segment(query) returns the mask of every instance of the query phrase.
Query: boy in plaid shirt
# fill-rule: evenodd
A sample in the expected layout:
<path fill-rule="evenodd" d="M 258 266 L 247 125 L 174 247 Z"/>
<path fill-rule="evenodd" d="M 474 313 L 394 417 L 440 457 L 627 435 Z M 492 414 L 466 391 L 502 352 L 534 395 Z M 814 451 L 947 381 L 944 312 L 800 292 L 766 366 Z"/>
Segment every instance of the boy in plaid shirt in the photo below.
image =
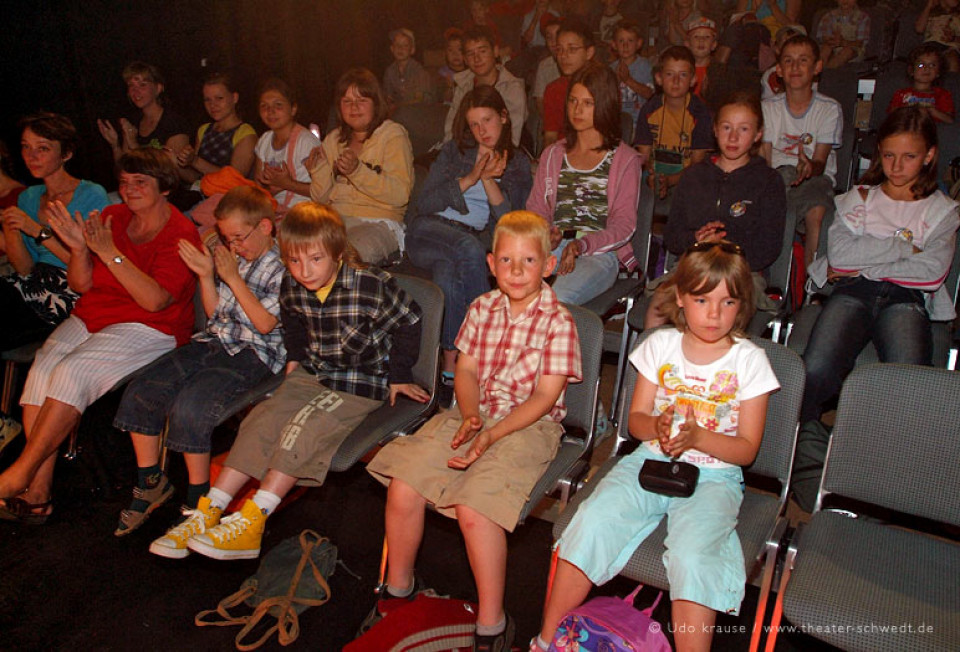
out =
<path fill-rule="evenodd" d="M 191 509 L 209 488 L 210 444 L 212 432 L 223 416 L 225 405 L 281 369 L 286 358 L 279 320 L 279 294 L 284 265 L 272 234 L 273 210 L 269 197 L 261 190 L 245 186 L 226 192 L 215 211 L 220 241 L 214 248 L 201 250 L 185 240 L 180 240 L 180 257 L 198 277 L 201 297 L 207 320 L 206 327 L 184 346 L 172 351 L 128 384 L 113 425 L 131 434 L 138 465 L 138 479 L 130 507 L 121 513 L 116 535 L 123 536 L 138 528 L 151 512 L 171 498 L 175 489 L 160 469 L 157 438 L 167 426 L 167 448 L 184 454 L 189 480 L 186 504 Z"/>
<path fill-rule="evenodd" d="M 369 464 L 368 471 L 389 487 L 386 511 L 386 532 L 388 555 L 387 598 L 411 597 L 416 593 L 414 565 L 423 531 L 425 506 L 429 501 L 439 512 L 457 519 L 464 537 L 479 596 L 475 650 L 509 650 L 515 624 L 503 609 L 507 549 L 506 531 L 513 531 L 532 490 L 556 454 L 562 432 L 560 423 L 566 412 L 564 397 L 567 382 L 582 380 L 579 342 L 573 318 L 544 280 L 553 272 L 557 259 L 550 254 L 549 227 L 544 219 L 530 211 L 513 211 L 498 221 L 488 262 L 499 288 L 476 299 L 471 305 L 455 344 L 460 351 L 455 378 L 458 413 L 452 409 L 438 414 L 412 436 L 394 440 Z M 370 626 L 383 614 L 380 601 L 363 625 Z"/>
<path fill-rule="evenodd" d="M 368 414 L 400 394 L 425 403 L 430 396 L 412 381 L 412 368 L 419 354 L 420 309 L 385 271 L 365 267 L 348 244 L 344 224 L 333 208 L 308 201 L 293 206 L 279 226 L 279 244 L 287 269 L 280 291 L 280 310 L 287 353 L 286 377 L 271 399 L 258 404 L 240 426 L 239 433 L 215 485 L 181 525 L 166 534 L 167 546 L 185 556 L 189 550 L 217 559 L 243 559 L 258 557 L 266 519 L 295 485 L 321 486 L 338 447 Z M 220 519 L 223 510 L 251 477 L 260 479 L 260 489 L 235 513 Z"/>

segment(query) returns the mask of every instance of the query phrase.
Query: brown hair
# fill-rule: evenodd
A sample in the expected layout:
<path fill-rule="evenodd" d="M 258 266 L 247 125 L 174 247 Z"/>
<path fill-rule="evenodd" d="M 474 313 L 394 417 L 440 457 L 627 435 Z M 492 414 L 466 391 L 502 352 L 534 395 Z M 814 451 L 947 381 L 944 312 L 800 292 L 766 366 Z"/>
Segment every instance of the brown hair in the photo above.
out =
<path fill-rule="evenodd" d="M 686 323 L 682 308 L 677 305 L 676 299 L 681 294 L 700 296 L 710 293 L 722 282 L 726 283 L 727 289 L 731 297 L 740 301 L 739 310 L 730 335 L 737 337 L 746 337 L 746 330 L 755 312 L 754 286 L 749 266 L 744 255 L 727 251 L 723 245 L 734 246 L 726 241 L 721 241 L 714 246 L 700 250 L 691 249 L 684 253 L 672 275 L 657 291 L 669 293 L 670 300 L 664 302 L 661 311 L 680 331 L 686 331 Z"/>
<path fill-rule="evenodd" d="M 938 139 L 936 123 L 928 114 L 915 107 L 900 107 L 889 113 L 877 132 L 876 146 L 870 166 L 859 181 L 860 184 L 871 185 L 878 185 L 887 180 L 882 166 L 881 147 L 885 139 L 898 134 L 913 134 L 923 139 L 927 150 L 938 147 Z M 938 184 L 937 173 L 939 153 L 938 148 L 929 162 L 923 165 L 920 173 L 910 189 L 916 199 L 928 197 L 937 189 Z"/>
<path fill-rule="evenodd" d="M 713 123 L 715 128 L 719 123 L 720 112 L 727 106 L 738 106 L 746 108 L 755 116 L 757 123 L 758 131 L 762 132 L 764 126 L 764 122 L 760 97 L 755 92 L 742 90 L 737 90 L 731 92 L 725 97 L 714 115 Z M 750 151 L 751 156 L 757 154 L 760 146 L 760 142 L 752 143 Z"/>
<path fill-rule="evenodd" d="M 625 31 L 633 34 L 642 42 L 641 28 L 637 22 L 629 19 L 625 19 L 620 21 L 615 25 L 613 33 L 615 38 L 618 31 Z"/>
<path fill-rule="evenodd" d="M 506 121 L 494 149 L 497 153 L 505 151 L 510 155 L 513 151 L 511 118 L 501 94 L 492 86 L 486 85 L 477 85 L 464 96 L 454 119 L 452 131 L 454 138 L 461 153 L 478 145 L 470 129 L 466 115 L 469 110 L 475 108 L 491 108 L 500 116 L 506 116 Z"/>
<path fill-rule="evenodd" d="M 820 47 L 816 40 L 803 33 L 799 33 L 792 36 L 783 42 L 777 60 L 778 65 L 782 60 L 783 54 L 787 47 L 798 45 L 805 45 L 811 48 L 816 61 L 821 60 L 821 54 Z"/>
<path fill-rule="evenodd" d="M 251 186 L 239 186 L 230 190 L 222 197 L 214 211 L 215 218 L 219 221 L 226 218 L 228 213 L 236 212 L 242 217 L 242 221 L 249 226 L 255 226 L 265 219 L 274 220 L 275 215 L 271 201 L 263 189 Z"/>
<path fill-rule="evenodd" d="M 569 119 L 567 112 L 569 97 L 574 86 L 579 84 L 586 88 L 594 99 L 594 128 L 601 134 L 603 142 L 598 150 L 611 150 L 617 147 L 621 138 L 621 107 L 619 95 L 619 83 L 615 74 L 610 67 L 594 62 L 589 62 L 572 76 L 565 100 L 564 125 L 566 144 L 568 150 L 575 146 L 577 141 L 577 133 Z"/>
<path fill-rule="evenodd" d="M 340 105 L 341 101 L 350 87 L 356 87 L 360 96 L 374 100 L 374 114 L 373 119 L 367 130 L 368 137 L 387 119 L 387 107 L 380 84 L 376 76 L 366 68 L 351 68 L 340 77 L 337 83 L 335 93 L 335 103 L 340 131 L 339 136 L 339 143 L 349 143 L 353 135 L 353 129 L 344 121 Z"/>
<path fill-rule="evenodd" d="M 40 112 L 22 118 L 19 122 L 19 126 L 21 134 L 28 128 L 38 136 L 59 143 L 62 157 L 75 153 L 78 143 L 78 136 L 77 131 L 71 120 L 65 116 L 49 112 Z"/>
<path fill-rule="evenodd" d="M 156 178 L 160 192 L 166 192 L 173 189 L 178 185 L 179 177 L 176 167 L 165 151 L 150 147 L 143 147 L 124 153 L 118 161 L 118 171 L 130 174 L 140 174 Z"/>
<path fill-rule="evenodd" d="M 354 268 L 361 268 L 365 266 L 356 251 L 348 242 L 345 226 L 338 212 L 330 206 L 310 201 L 306 201 L 297 204 L 288 211 L 279 225 L 277 237 L 281 253 L 285 260 L 292 254 L 302 251 L 312 244 L 320 244 L 328 255 Z"/>
<path fill-rule="evenodd" d="M 538 240 L 542 246 L 544 257 L 548 257 L 551 253 L 550 240 L 550 227 L 545 219 L 532 211 L 522 210 L 516 210 L 503 215 L 497 222 L 493 235 L 492 250 L 495 254 L 499 238 L 505 234 L 521 237 L 528 237 Z"/>
<path fill-rule="evenodd" d="M 563 20 L 557 33 L 558 39 L 562 33 L 571 33 L 580 37 L 585 48 L 595 47 L 596 44 L 593 31 L 587 25 L 583 20 L 575 17 L 570 17 Z"/>
<path fill-rule="evenodd" d="M 258 101 L 266 92 L 273 91 L 277 92 L 282 96 L 293 106 L 297 106 L 297 99 L 294 89 L 286 82 L 279 78 L 268 78 L 262 85 L 258 93 Z"/>
<path fill-rule="evenodd" d="M 695 58 L 691 50 L 685 46 L 681 45 L 674 45 L 665 49 L 659 56 L 657 67 L 657 72 L 661 71 L 665 62 L 669 60 L 686 62 L 690 64 L 691 70 L 695 70 L 696 66 Z"/>
<path fill-rule="evenodd" d="M 166 83 L 163 75 L 159 68 L 151 64 L 140 61 L 132 61 L 126 65 L 122 73 L 122 77 L 125 83 L 129 82 L 133 77 L 138 76 L 142 77 L 148 81 L 165 87 Z M 159 105 L 164 106 L 165 102 L 164 90 L 158 95 L 156 100 Z"/>
<path fill-rule="evenodd" d="M 939 82 L 944 68 L 944 59 L 940 44 L 931 42 L 925 42 L 912 50 L 909 54 L 908 60 L 909 66 L 907 69 L 907 77 L 912 80 L 918 60 L 922 56 L 932 56 L 936 57 L 937 65 L 937 74 L 933 82 Z"/>

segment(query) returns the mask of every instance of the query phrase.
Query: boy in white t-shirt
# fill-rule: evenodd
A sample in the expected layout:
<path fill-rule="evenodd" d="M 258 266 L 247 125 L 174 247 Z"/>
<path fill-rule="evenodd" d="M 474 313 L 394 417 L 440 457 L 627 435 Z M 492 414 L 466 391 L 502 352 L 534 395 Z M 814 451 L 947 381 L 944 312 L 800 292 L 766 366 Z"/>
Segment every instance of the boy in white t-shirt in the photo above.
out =
<path fill-rule="evenodd" d="M 837 168 L 835 149 L 840 147 L 842 136 L 842 113 L 839 102 L 812 89 L 814 80 L 822 69 L 819 45 L 807 35 L 796 35 L 785 41 L 778 58 L 777 73 L 784 81 L 785 93 L 762 101 L 764 132 L 761 153 L 770 165 L 780 171 L 787 186 L 787 211 L 796 211 L 797 231 L 805 235 L 805 261 L 809 266 L 817 250 L 821 225 L 827 210 L 832 207 Z"/>

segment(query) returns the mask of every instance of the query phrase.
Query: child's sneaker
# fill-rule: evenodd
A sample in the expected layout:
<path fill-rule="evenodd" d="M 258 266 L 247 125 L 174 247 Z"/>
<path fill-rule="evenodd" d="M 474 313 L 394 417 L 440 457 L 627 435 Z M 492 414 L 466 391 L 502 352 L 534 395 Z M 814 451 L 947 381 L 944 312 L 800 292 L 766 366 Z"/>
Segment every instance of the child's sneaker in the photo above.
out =
<path fill-rule="evenodd" d="M 513 619 L 510 615 L 505 613 L 506 622 L 505 628 L 501 633 L 490 636 L 475 635 L 473 648 L 475 652 L 510 652 L 515 634 L 515 623 Z"/>
<path fill-rule="evenodd" d="M 169 529 L 165 534 L 151 543 L 149 551 L 154 554 L 164 557 L 178 559 L 186 557 L 189 553 L 187 542 L 191 536 L 201 534 L 219 523 L 223 510 L 212 505 L 210 499 L 206 496 L 201 496 L 196 509 L 183 508 L 182 512 L 185 518 L 177 525 Z"/>
<path fill-rule="evenodd" d="M 259 556 L 262 536 L 265 528 L 266 516 L 257 504 L 248 499 L 243 505 L 240 511 L 223 518 L 220 523 L 203 533 L 192 535 L 187 542 L 187 547 L 191 550 L 211 558 L 223 560 L 236 559 L 253 559 Z"/>
<path fill-rule="evenodd" d="M 384 606 L 387 602 L 404 600 L 411 601 L 415 600 L 417 595 L 423 592 L 433 594 L 432 589 L 427 589 L 421 579 L 415 572 L 413 589 L 409 595 L 405 597 L 394 597 L 387 593 L 386 585 L 384 585 L 380 596 L 371 610 L 361 624 L 356 636 L 358 637 L 364 634 L 385 616 L 385 610 Z"/>
<path fill-rule="evenodd" d="M 1 451 L 22 432 L 22 425 L 17 421 L 10 417 L 3 417 L 0 421 L 0 451 Z"/>

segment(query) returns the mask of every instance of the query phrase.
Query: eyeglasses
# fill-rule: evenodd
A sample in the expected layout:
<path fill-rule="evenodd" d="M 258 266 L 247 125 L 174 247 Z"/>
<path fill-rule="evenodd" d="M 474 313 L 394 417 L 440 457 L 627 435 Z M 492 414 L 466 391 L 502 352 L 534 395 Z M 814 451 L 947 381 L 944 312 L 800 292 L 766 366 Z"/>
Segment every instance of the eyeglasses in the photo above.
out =
<path fill-rule="evenodd" d="M 244 243 L 250 236 L 253 232 L 257 230 L 257 226 L 254 226 L 247 234 L 241 237 L 228 239 L 223 234 L 219 234 L 219 239 L 221 243 L 225 246 L 229 248 L 233 246 L 238 246 Z"/>
<path fill-rule="evenodd" d="M 570 46 L 566 48 L 557 48 L 557 56 L 564 55 L 571 55 L 575 54 L 579 50 L 585 49 L 585 46 Z"/>
<path fill-rule="evenodd" d="M 341 106 L 350 107 L 360 107 L 364 106 L 368 104 L 373 104 L 373 99 L 365 97 L 355 99 L 351 99 L 344 97 L 340 101 Z"/>
<path fill-rule="evenodd" d="M 724 252 L 733 255 L 744 256 L 742 249 L 738 244 L 725 241 L 701 241 L 692 245 L 686 250 L 685 255 L 691 253 L 702 253 L 710 251 L 714 248 L 719 247 Z"/>
<path fill-rule="evenodd" d="M 915 64 L 915 68 L 920 69 L 928 68 L 935 69 L 939 68 L 939 64 L 935 62 L 919 62 Z"/>

